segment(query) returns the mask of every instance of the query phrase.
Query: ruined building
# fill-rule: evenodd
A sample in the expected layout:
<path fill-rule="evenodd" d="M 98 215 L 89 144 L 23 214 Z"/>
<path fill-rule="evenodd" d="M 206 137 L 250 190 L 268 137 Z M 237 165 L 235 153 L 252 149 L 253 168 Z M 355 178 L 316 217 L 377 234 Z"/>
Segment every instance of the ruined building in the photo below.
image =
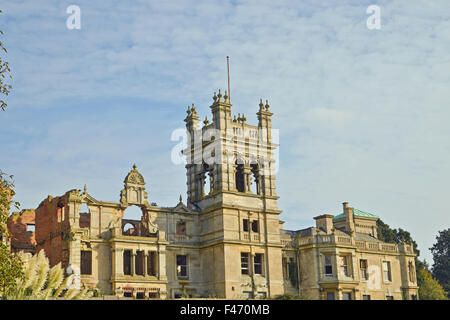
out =
<path fill-rule="evenodd" d="M 343 213 L 337 216 L 327 215 L 316 217 L 316 227 L 297 231 L 283 230 L 275 184 L 275 152 L 278 146 L 272 140 L 271 112 L 268 102 L 259 104 L 258 124 L 254 126 L 246 123 L 245 115 L 232 117 L 230 100 L 220 92 L 213 96 L 211 124 L 208 119 L 200 121 L 195 106 L 189 108 L 185 119 L 189 142 L 183 152 L 186 157 L 187 191 L 186 204 L 181 200 L 173 207 L 160 207 L 149 201 L 144 178 L 135 165 L 125 178 L 119 202 L 99 201 L 85 190 L 71 190 L 58 197 L 48 196 L 35 211 L 35 251 L 44 250 L 52 266 L 58 263 L 80 273 L 82 285 L 96 288 L 104 294 L 141 299 L 148 298 L 206 297 L 211 296 L 231 298 L 257 298 L 272 297 L 286 293 L 300 295 L 313 299 L 414 299 L 417 293 L 413 250 L 409 244 L 395 245 L 378 241 L 376 231 L 376 216 L 351 208 L 345 203 Z M 142 212 L 141 220 L 124 219 L 124 211 L 131 206 L 138 206 Z M 80 209 L 86 204 L 86 212 Z"/>

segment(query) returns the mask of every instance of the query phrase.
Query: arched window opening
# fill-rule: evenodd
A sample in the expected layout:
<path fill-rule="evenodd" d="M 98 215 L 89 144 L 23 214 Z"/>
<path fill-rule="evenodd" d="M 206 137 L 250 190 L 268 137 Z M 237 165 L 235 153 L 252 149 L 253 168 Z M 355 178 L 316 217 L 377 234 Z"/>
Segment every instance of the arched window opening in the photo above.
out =
<path fill-rule="evenodd" d="M 245 188 L 244 171 L 244 166 L 242 162 L 238 160 L 236 160 L 236 171 L 235 176 L 236 188 L 238 191 L 239 192 L 245 192 Z"/>
<path fill-rule="evenodd" d="M 123 219 L 129 220 L 133 220 L 140 221 L 143 214 L 142 209 L 139 207 L 134 205 L 129 207 L 125 210 L 123 217 Z"/>
<path fill-rule="evenodd" d="M 259 165 L 257 164 L 251 164 L 252 179 L 251 188 L 252 193 L 256 194 L 260 194 L 260 184 Z"/>
<path fill-rule="evenodd" d="M 131 236 L 139 234 L 138 233 L 138 231 L 134 225 L 130 223 L 125 223 L 122 230 L 122 234 L 125 235 Z"/>

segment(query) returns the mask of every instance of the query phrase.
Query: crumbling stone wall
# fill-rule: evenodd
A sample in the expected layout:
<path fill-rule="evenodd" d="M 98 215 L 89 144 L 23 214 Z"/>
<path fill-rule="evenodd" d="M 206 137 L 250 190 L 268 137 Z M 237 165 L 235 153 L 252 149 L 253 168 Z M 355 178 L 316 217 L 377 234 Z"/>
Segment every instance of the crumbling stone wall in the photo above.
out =
<path fill-rule="evenodd" d="M 35 209 L 25 209 L 20 212 L 14 212 L 9 218 L 7 222 L 7 226 L 10 237 L 11 251 L 13 253 L 21 251 L 28 252 L 34 254 L 36 249 L 35 231 L 27 231 L 28 225 L 35 226 Z"/>

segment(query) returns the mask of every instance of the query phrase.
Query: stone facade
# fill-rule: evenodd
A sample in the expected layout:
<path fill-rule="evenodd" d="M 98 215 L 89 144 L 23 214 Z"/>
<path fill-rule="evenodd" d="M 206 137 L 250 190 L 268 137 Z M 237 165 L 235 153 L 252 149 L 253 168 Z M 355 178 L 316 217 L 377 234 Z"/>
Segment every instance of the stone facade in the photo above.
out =
<path fill-rule="evenodd" d="M 162 207 L 149 203 L 145 180 L 135 165 L 125 178 L 119 202 L 98 201 L 85 190 L 71 190 L 58 197 L 48 196 L 35 211 L 35 231 L 36 251 L 44 250 L 52 266 L 59 263 L 70 272 L 79 272 L 82 285 L 98 289 L 104 294 L 140 298 L 219 297 L 240 299 L 272 297 L 286 293 L 317 299 L 331 298 L 333 292 L 336 299 L 350 298 L 357 299 L 370 295 L 372 299 L 382 299 L 392 296 L 396 299 L 416 295 L 415 279 L 408 280 L 408 270 L 414 262 L 414 256 L 409 245 L 396 246 L 378 241 L 374 232 L 375 218 L 352 215 L 354 209 L 345 207 L 343 216 L 324 215 L 316 218 L 317 227 L 296 231 L 283 230 L 277 202 L 274 153 L 278 146 L 272 142 L 270 105 L 260 101 L 257 126 L 247 125 L 245 115 L 232 118 L 230 99 L 219 91 L 213 98 L 211 124 L 207 118 L 201 123 L 194 105 L 188 108 L 185 120 L 187 132 L 187 146 L 182 153 L 186 157 L 187 201 L 183 202 L 181 196 L 178 204 L 172 207 Z M 142 212 L 141 220 L 124 219 L 124 211 L 131 206 L 138 206 Z M 379 277 L 375 266 L 381 267 L 385 260 L 390 262 L 391 281 Z M 361 279 L 359 263 L 365 259 L 369 275 L 374 274 L 368 281 Z M 342 255 L 347 259 L 346 271 L 339 264 Z M 325 259 L 332 264 L 325 271 Z M 344 276 L 337 270 L 344 270 Z"/>

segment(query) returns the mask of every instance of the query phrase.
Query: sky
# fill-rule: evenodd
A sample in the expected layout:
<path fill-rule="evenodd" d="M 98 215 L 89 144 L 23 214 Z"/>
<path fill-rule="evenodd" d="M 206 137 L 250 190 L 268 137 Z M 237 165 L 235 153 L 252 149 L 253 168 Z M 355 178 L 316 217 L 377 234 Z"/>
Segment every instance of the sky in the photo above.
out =
<path fill-rule="evenodd" d="M 321 1 L 315 0 L 293 1 L 176 1 L 125 1 L 5 0 L 1 2 L 0 27 L 13 77 L 11 94 L 7 98 L 8 110 L 0 113 L 0 169 L 14 175 L 18 200 L 23 208 L 36 208 L 47 195 L 58 196 L 73 188 L 82 189 L 85 184 L 95 199 L 118 202 L 124 178 L 135 162 L 145 179 L 150 201 L 163 206 L 176 206 L 180 194 L 186 199 L 186 179 L 184 166 L 171 163 L 171 151 L 179 141 L 171 141 L 172 131 L 184 127 L 187 106 L 195 103 L 200 119 L 211 118 L 210 108 L 214 91 L 227 88 L 226 56 L 230 56 L 232 114 L 244 113 L 249 124 L 256 124 L 259 99 L 268 99 L 273 113 L 272 126 L 280 133 L 279 166 L 276 183 L 284 228 L 294 230 L 314 225 L 313 217 L 323 213 L 338 214 L 342 212 L 342 202 L 348 201 L 350 206 L 375 214 L 392 227 L 407 229 L 418 243 L 422 258 L 432 262 L 430 250 L 438 231 L 449 227 L 450 120 L 450 7 L 448 0 L 382 1 Z M 67 29 L 68 5 L 80 6 L 80 29 Z M 368 29 L 369 5 L 379 5 L 381 29 Z"/>

